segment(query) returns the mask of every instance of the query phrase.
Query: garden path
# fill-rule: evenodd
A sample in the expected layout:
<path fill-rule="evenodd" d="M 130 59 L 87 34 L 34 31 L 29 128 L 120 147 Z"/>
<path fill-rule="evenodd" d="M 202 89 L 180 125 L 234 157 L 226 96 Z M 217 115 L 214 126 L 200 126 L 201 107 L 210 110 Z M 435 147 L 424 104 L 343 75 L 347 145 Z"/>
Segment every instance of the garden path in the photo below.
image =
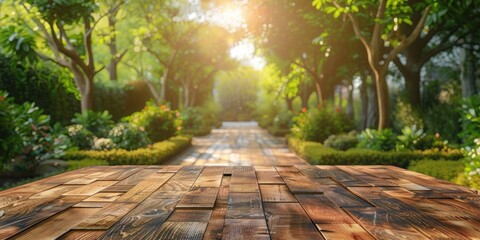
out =
<path fill-rule="evenodd" d="M 258 127 L 256 122 L 224 122 L 221 128 L 212 130 L 212 133 L 203 137 L 194 137 L 192 144 L 193 146 L 184 153 L 165 163 L 167 165 L 199 165 L 206 166 L 210 165 L 225 166 L 235 166 L 288 165 L 306 165 L 308 163 L 289 150 L 283 138 L 275 137 L 271 135 L 266 131 Z"/>

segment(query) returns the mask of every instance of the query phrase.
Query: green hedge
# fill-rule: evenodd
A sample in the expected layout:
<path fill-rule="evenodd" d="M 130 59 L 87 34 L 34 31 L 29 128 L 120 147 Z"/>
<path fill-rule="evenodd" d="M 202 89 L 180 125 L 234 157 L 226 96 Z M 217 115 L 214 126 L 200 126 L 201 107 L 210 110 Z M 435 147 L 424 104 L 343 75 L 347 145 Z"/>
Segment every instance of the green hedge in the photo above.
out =
<path fill-rule="evenodd" d="M 439 179 L 443 179 L 449 181 L 455 181 L 460 173 L 462 175 L 465 167 L 463 161 L 445 160 L 442 159 L 440 160 L 422 159 L 424 160 L 413 161 L 408 168 L 408 170 L 414 171 L 434 177 Z"/>
<path fill-rule="evenodd" d="M 407 168 L 411 161 L 423 159 L 435 159 L 458 160 L 463 158 L 463 153 L 459 150 L 452 150 L 447 152 L 443 151 L 431 150 L 420 151 L 384 152 L 372 150 L 360 149 L 352 149 L 345 151 L 337 150 L 323 146 L 322 143 L 303 141 L 293 137 L 289 137 L 288 140 L 289 147 L 299 155 L 308 161 L 312 164 L 327 165 L 392 165 Z"/>
<path fill-rule="evenodd" d="M 182 129 L 181 132 L 183 134 L 197 136 L 205 136 L 211 133 L 212 128 L 204 127 L 205 128 L 195 129 Z"/>
<path fill-rule="evenodd" d="M 159 164 L 182 151 L 191 145 L 191 136 L 185 135 L 176 136 L 164 141 L 153 144 L 147 148 L 143 148 L 130 151 L 122 149 L 117 149 L 105 151 L 94 151 L 90 150 L 86 151 L 68 151 L 64 156 L 64 160 L 75 160 L 94 159 L 106 161 L 110 165 L 144 165 Z"/>

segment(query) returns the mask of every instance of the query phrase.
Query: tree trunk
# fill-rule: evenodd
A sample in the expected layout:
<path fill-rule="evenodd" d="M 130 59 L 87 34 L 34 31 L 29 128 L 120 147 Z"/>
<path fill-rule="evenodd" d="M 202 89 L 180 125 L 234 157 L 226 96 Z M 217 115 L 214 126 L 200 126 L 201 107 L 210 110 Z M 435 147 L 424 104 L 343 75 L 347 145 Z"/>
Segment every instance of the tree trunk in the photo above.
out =
<path fill-rule="evenodd" d="M 111 57 L 108 69 L 110 80 L 114 81 L 118 80 L 117 70 L 118 62 L 118 58 L 117 53 L 118 55 L 118 50 L 116 44 L 116 32 L 115 34 L 116 29 L 116 25 L 115 16 L 110 15 L 108 18 L 108 23 L 110 31 L 111 31 L 109 47 L 110 51 L 110 57 Z"/>
<path fill-rule="evenodd" d="M 364 76 L 362 76 L 362 84 L 361 84 L 359 89 L 360 95 L 361 111 L 360 122 L 358 128 L 360 131 L 365 129 L 367 128 L 368 108 L 369 104 L 368 100 L 367 85 L 366 80 Z"/>
<path fill-rule="evenodd" d="M 382 129 L 389 128 L 391 124 L 390 121 L 390 106 L 388 86 L 386 80 L 387 70 L 378 70 L 374 69 L 374 73 L 377 92 L 378 106 L 378 117 L 379 115 L 378 123 L 378 129 Z"/>
<path fill-rule="evenodd" d="M 354 114 L 353 97 L 353 86 L 351 85 L 349 85 L 347 86 L 348 90 L 347 101 L 347 105 L 346 112 L 348 117 L 353 120 L 354 118 Z"/>
<path fill-rule="evenodd" d="M 377 128 L 378 124 L 378 118 L 379 120 L 378 113 L 378 101 L 376 87 L 374 83 L 370 84 L 367 84 L 366 88 L 367 98 L 368 103 L 367 104 L 368 109 L 367 110 L 366 124 L 366 128 Z"/>
<path fill-rule="evenodd" d="M 468 98 L 477 94 L 475 82 L 475 71 L 476 71 L 475 67 L 476 61 L 475 57 L 473 53 L 473 48 L 471 45 L 470 49 L 464 49 L 465 56 L 464 59 L 464 63 L 462 64 L 461 71 L 461 76 L 460 76 L 462 88 L 462 97 L 464 98 Z"/>
<path fill-rule="evenodd" d="M 408 100 L 412 107 L 419 107 L 421 103 L 421 94 L 420 83 L 421 81 L 420 70 L 416 71 L 414 70 L 412 71 L 408 71 L 408 73 L 404 74 L 405 82 L 405 88 Z"/>

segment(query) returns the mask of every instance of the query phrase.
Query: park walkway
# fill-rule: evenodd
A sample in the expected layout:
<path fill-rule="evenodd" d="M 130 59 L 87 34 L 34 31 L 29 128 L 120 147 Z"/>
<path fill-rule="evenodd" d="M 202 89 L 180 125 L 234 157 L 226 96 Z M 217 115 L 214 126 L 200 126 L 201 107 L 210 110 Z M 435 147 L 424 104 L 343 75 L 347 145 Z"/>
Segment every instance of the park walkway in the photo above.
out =
<path fill-rule="evenodd" d="M 167 165 L 198 165 L 207 166 L 211 165 L 222 166 L 252 166 L 275 165 L 304 165 L 309 164 L 288 149 L 283 138 L 274 137 L 264 130 L 258 127 L 256 122 L 224 122 L 222 128 L 213 130 L 211 134 L 207 136 L 194 138 L 192 147 L 184 153 L 165 163 Z"/>

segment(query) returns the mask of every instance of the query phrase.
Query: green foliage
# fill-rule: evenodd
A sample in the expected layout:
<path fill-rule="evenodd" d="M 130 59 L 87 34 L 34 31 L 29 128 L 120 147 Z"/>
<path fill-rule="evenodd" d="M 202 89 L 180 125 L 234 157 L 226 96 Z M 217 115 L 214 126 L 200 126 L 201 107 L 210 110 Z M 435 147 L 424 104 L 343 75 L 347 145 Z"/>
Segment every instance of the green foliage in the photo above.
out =
<path fill-rule="evenodd" d="M 391 129 L 376 130 L 374 129 L 365 129 L 358 137 L 359 142 L 358 147 L 360 148 L 383 151 L 390 151 L 395 149 L 396 145 L 396 136 Z"/>
<path fill-rule="evenodd" d="M 202 133 L 207 132 L 207 134 L 210 132 L 211 128 L 214 123 L 210 121 L 205 117 L 204 113 L 200 107 L 189 107 L 181 110 L 181 114 L 183 126 L 182 133 L 194 133 L 193 135 L 201 134 Z"/>
<path fill-rule="evenodd" d="M 461 116 L 462 130 L 460 134 L 461 137 L 465 146 L 475 146 L 476 139 L 480 137 L 480 96 L 474 96 L 464 100 L 462 104 L 462 114 Z"/>
<path fill-rule="evenodd" d="M 94 0 L 71 0 L 65 1 L 59 0 L 55 1 L 47 0 L 26 0 L 26 2 L 33 6 L 36 6 L 45 20 L 49 22 L 53 22 L 55 20 L 66 23 L 67 24 L 71 24 L 79 21 L 83 18 L 87 18 L 98 8 Z"/>
<path fill-rule="evenodd" d="M 124 149 L 129 150 L 146 147 L 150 142 L 146 132 L 141 130 L 136 126 L 129 123 L 119 123 L 111 129 L 108 135 L 108 138 L 111 139 L 116 148 L 120 148 Z"/>
<path fill-rule="evenodd" d="M 357 135 L 355 131 L 352 131 L 347 134 L 330 135 L 325 141 L 324 144 L 327 147 L 333 148 L 335 149 L 344 151 L 356 147 L 358 143 Z"/>
<path fill-rule="evenodd" d="M 422 139 L 424 139 L 426 135 L 423 130 L 423 129 L 419 128 L 418 129 L 416 125 L 414 125 L 410 127 L 409 126 L 405 126 L 402 130 L 402 134 L 398 136 L 397 137 L 398 142 L 397 146 L 397 150 L 402 150 L 407 149 L 411 150 L 418 149 L 420 143 L 422 143 Z"/>
<path fill-rule="evenodd" d="M 95 137 L 94 140 L 93 144 L 91 147 L 92 150 L 100 151 L 104 151 L 109 150 L 116 148 L 116 146 L 112 139 L 106 138 L 99 138 Z"/>
<path fill-rule="evenodd" d="M 421 129 L 425 128 L 424 127 L 423 121 L 420 116 L 418 112 L 413 109 L 411 105 L 404 101 L 400 98 L 397 98 L 395 109 L 394 125 L 396 130 L 402 130 L 402 132 L 405 127 L 415 126 Z"/>
<path fill-rule="evenodd" d="M 6 53 L 15 57 L 19 60 L 28 62 L 33 63 L 37 60 L 37 55 L 34 48 L 35 46 L 35 42 L 34 38 L 30 35 L 26 33 L 26 31 L 18 26 L 8 26 L 0 29 L 0 45 Z"/>
<path fill-rule="evenodd" d="M 75 124 L 66 127 L 67 134 L 69 137 L 72 146 L 70 147 L 78 147 L 78 148 L 83 150 L 90 149 L 94 142 L 94 134 L 83 126 L 83 125 L 79 124 Z"/>
<path fill-rule="evenodd" d="M 293 135 L 301 139 L 309 141 L 323 142 L 325 140 L 331 135 L 351 131 L 353 128 L 353 124 L 352 120 L 347 117 L 346 114 L 340 111 L 333 111 L 329 108 L 321 108 L 319 109 L 315 109 L 302 113 L 294 119 L 295 122 L 292 128 Z"/>
<path fill-rule="evenodd" d="M 392 165 L 406 168 L 412 160 L 429 159 L 437 159 L 458 160 L 463 158 L 463 153 L 459 150 L 446 150 L 442 151 L 438 150 L 412 151 L 404 151 L 400 152 L 392 151 L 381 151 L 355 148 L 343 151 L 333 149 L 316 142 L 303 141 L 293 137 L 288 139 L 289 147 L 299 155 L 308 161 L 313 164 L 328 165 Z"/>
<path fill-rule="evenodd" d="M 80 106 L 79 102 L 75 96 L 76 90 L 74 86 L 73 80 L 70 75 L 52 65 L 45 63 L 38 63 L 34 65 L 25 64 L 10 57 L 6 57 L 0 54 L 0 88 L 9 92 L 15 103 L 20 104 L 24 102 L 35 102 L 36 105 L 45 111 L 45 113 L 51 116 L 53 122 L 60 122 L 66 125 L 71 120 L 75 112 L 80 112 Z"/>
<path fill-rule="evenodd" d="M 81 125 L 85 127 L 89 131 L 93 133 L 97 137 L 103 138 L 107 137 L 110 130 L 114 123 L 111 116 L 108 111 L 96 112 L 89 110 L 83 113 L 76 113 L 74 118 L 72 119 L 72 123 Z"/>
<path fill-rule="evenodd" d="M 112 115 L 112 119 L 117 120 L 123 117 L 127 116 L 131 114 L 136 110 L 141 110 L 139 109 L 127 109 L 128 105 L 133 88 L 133 86 L 128 84 L 123 83 L 116 81 L 95 81 L 94 109 L 94 110 L 99 111 L 108 111 Z"/>
<path fill-rule="evenodd" d="M 436 178 L 445 180 L 450 181 L 455 181 L 459 174 L 463 172 L 464 166 L 463 161 L 456 161 L 440 159 L 439 160 L 423 159 L 422 160 L 412 161 L 407 169 L 417 172 L 431 176 Z"/>
<path fill-rule="evenodd" d="M 2 151 L 0 158 L 0 171 L 16 174 L 33 175 L 36 167 L 42 162 L 46 160 L 56 158 L 62 155 L 65 147 L 61 141 L 57 141 L 50 126 L 50 116 L 44 115 L 42 110 L 37 107 L 32 103 L 27 102 L 22 105 L 13 104 L 13 99 L 8 98 L 7 92 L 0 92 L 0 132 L 2 136 L 0 140 L 0 148 Z"/>
<path fill-rule="evenodd" d="M 180 114 L 176 111 L 172 110 L 165 105 L 157 106 L 156 104 L 149 102 L 141 112 L 137 112 L 126 118 L 126 120 L 137 127 L 146 132 L 150 140 L 154 142 L 158 142 L 169 138 L 175 135 L 177 131 L 181 130 L 182 124 L 180 117 L 179 119 Z"/>
<path fill-rule="evenodd" d="M 182 135 L 173 137 L 165 141 L 159 142 L 152 145 L 147 148 L 142 148 L 130 151 L 123 149 L 115 149 L 107 151 L 67 151 L 63 159 L 70 160 L 95 159 L 105 161 L 110 165 L 123 165 L 127 164 L 136 165 L 144 165 L 159 164 L 190 146 L 191 142 L 191 137 L 189 136 Z"/>
<path fill-rule="evenodd" d="M 474 144 L 476 144 L 472 147 L 467 147 L 466 150 L 466 155 L 465 166 L 464 170 L 465 182 L 469 183 L 469 185 L 475 185 L 477 189 L 480 188 L 480 138 L 478 138 L 474 140 Z"/>

